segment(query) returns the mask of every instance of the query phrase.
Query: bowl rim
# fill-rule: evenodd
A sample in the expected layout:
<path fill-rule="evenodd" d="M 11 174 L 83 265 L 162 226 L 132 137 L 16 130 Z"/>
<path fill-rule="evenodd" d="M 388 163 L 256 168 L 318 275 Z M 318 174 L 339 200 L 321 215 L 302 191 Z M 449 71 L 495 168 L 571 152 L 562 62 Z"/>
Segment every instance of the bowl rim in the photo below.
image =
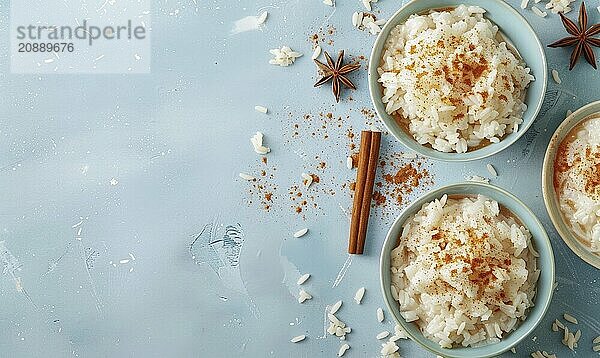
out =
<path fill-rule="evenodd" d="M 563 120 L 554 132 L 550 140 L 544 156 L 541 175 L 542 193 L 546 211 L 550 218 L 554 227 L 565 244 L 581 259 L 588 264 L 600 270 L 600 257 L 594 254 L 575 237 L 571 231 L 567 228 L 557 203 L 557 196 L 553 186 L 554 168 L 554 161 L 557 148 L 564 138 L 574 127 L 582 122 L 588 115 L 581 115 L 594 107 L 600 113 L 600 100 L 584 105 L 568 116 Z"/>
<path fill-rule="evenodd" d="M 542 63 L 542 68 L 541 79 L 536 77 L 535 81 L 542 81 L 541 94 L 535 101 L 535 107 L 531 115 L 531 120 L 525 125 L 519 128 L 518 132 L 510 138 L 505 138 L 498 143 L 493 143 L 489 146 L 504 144 L 488 152 L 484 152 L 478 155 L 474 154 L 465 158 L 464 153 L 441 152 L 434 149 L 428 151 L 422 150 L 426 147 L 416 142 L 412 136 L 407 140 L 397 135 L 387 122 L 386 116 L 390 116 L 386 113 L 381 114 L 376 103 L 381 103 L 381 98 L 377 95 L 378 85 L 377 81 L 378 77 L 377 69 L 379 66 L 381 54 L 383 50 L 383 44 L 389 35 L 388 28 L 394 27 L 399 24 L 393 20 L 405 15 L 406 8 L 416 3 L 425 0 L 411 0 L 399 8 L 389 19 L 383 27 L 372 46 L 368 66 L 368 82 L 371 101 L 379 118 L 389 132 L 403 145 L 409 149 L 429 158 L 447 162 L 465 162 L 483 159 L 496 154 L 502 151 L 518 141 L 534 123 L 542 107 L 547 87 L 548 75 L 546 55 L 542 44 L 531 25 L 526 18 L 510 5 L 502 0 L 489 0 L 504 8 L 508 14 L 521 21 L 527 31 L 525 33 L 532 34 Z M 481 150 L 476 150 L 468 153 L 476 153 Z M 461 5 L 461 1 L 456 1 L 457 5 Z M 435 9 L 437 6 L 432 6 L 428 9 Z M 381 51 L 375 51 L 381 45 Z"/>
<path fill-rule="evenodd" d="M 504 189 L 492 184 L 465 181 L 445 185 L 427 192 L 416 199 L 401 211 L 390 227 L 385 238 L 379 260 L 380 270 L 380 287 L 386 307 L 395 320 L 405 331 L 411 340 L 417 343 L 426 350 L 435 354 L 450 358 L 460 358 L 469 357 L 463 353 L 475 347 L 462 347 L 460 355 L 452 354 L 452 349 L 444 349 L 421 334 L 420 337 L 416 337 L 404 327 L 410 324 L 401 317 L 397 317 L 392 306 L 396 301 L 389 302 L 387 292 L 392 290 L 384 284 L 384 272 L 389 272 L 390 267 L 384 265 L 385 256 L 389 256 L 391 250 L 387 252 L 388 241 L 398 239 L 392 235 L 395 227 L 402 224 L 407 218 L 405 216 L 412 214 L 418 210 L 425 201 L 434 199 L 444 194 L 447 190 L 460 187 L 470 186 L 476 188 L 486 188 L 504 195 L 524 210 L 526 214 L 540 230 L 542 237 L 534 239 L 537 245 L 543 244 L 549 252 L 549 266 L 551 283 L 549 293 L 542 302 L 537 299 L 541 296 L 536 295 L 535 307 L 541 307 L 541 311 L 532 325 L 527 329 L 519 333 L 513 345 L 504 347 L 500 346 L 494 351 L 477 357 L 481 358 L 494 357 L 507 351 L 521 342 L 540 324 L 548 310 L 554 293 L 553 286 L 556 278 L 555 273 L 555 260 L 551 242 L 543 225 L 530 208 L 514 195 Z M 421 342 L 422 340 L 434 343 L 430 346 Z M 511 335 L 517 334 L 519 327 L 513 331 Z M 487 348 L 501 342 L 493 344 L 486 345 Z"/>

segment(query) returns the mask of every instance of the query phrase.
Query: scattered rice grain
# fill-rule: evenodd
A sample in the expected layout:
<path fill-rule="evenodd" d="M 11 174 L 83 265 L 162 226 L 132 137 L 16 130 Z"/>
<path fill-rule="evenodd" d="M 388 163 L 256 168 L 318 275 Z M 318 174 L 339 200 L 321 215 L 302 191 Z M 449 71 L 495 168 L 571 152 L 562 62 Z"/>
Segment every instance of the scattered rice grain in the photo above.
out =
<path fill-rule="evenodd" d="M 294 51 L 288 46 L 283 46 L 279 49 L 270 49 L 270 53 L 275 57 L 269 61 L 270 64 L 277 65 L 283 67 L 285 67 L 293 64 L 297 58 L 302 56 L 302 54 L 298 52 Z"/>
<path fill-rule="evenodd" d="M 381 340 L 379 339 L 383 339 L 389 336 L 390 332 L 388 331 L 383 331 L 378 334 L 377 333 L 376 339 Z"/>
<path fill-rule="evenodd" d="M 266 20 L 268 16 L 268 12 L 266 11 L 265 11 L 259 15 L 257 19 L 257 24 L 259 25 L 263 24 Z"/>
<path fill-rule="evenodd" d="M 300 336 L 293 337 L 290 341 L 293 343 L 297 343 L 304 340 L 307 337 L 304 335 L 298 335 Z"/>
<path fill-rule="evenodd" d="M 243 179 L 248 181 L 252 181 L 256 180 L 256 178 L 248 174 L 244 173 L 239 173 L 239 177 Z"/>
<path fill-rule="evenodd" d="M 340 348 L 338 352 L 338 357 L 342 357 L 349 348 L 350 350 L 350 346 L 346 343 L 340 347 Z"/>
<path fill-rule="evenodd" d="M 366 291 L 364 287 L 360 287 L 355 294 L 354 299 L 357 304 L 360 304 L 364 296 L 365 292 Z"/>
<path fill-rule="evenodd" d="M 269 110 L 265 107 L 260 105 L 257 105 L 253 108 L 257 111 L 261 113 L 262 113 L 266 114 L 268 111 Z"/>
<path fill-rule="evenodd" d="M 298 302 L 301 303 L 306 302 L 304 301 L 308 300 L 312 299 L 312 296 L 307 292 L 303 289 L 301 289 L 299 293 Z"/>
<path fill-rule="evenodd" d="M 482 177 L 477 175 L 470 175 L 472 176 L 467 176 L 466 179 L 468 181 L 479 182 L 484 183 L 488 183 L 490 182 L 489 178 Z"/>
<path fill-rule="evenodd" d="M 493 166 L 493 165 L 488 163 L 486 167 L 487 167 L 488 172 L 495 177 L 499 176 L 498 175 L 498 174 L 496 170 Z"/>
<path fill-rule="evenodd" d="M 293 235 L 294 238 L 299 238 L 303 236 L 308 232 L 308 228 L 303 228 L 303 229 L 296 231 Z"/>
<path fill-rule="evenodd" d="M 562 83 L 561 79 L 557 70 L 554 69 L 551 71 L 553 79 L 557 84 L 561 84 Z"/>
<path fill-rule="evenodd" d="M 263 145 L 263 141 L 264 135 L 260 132 L 256 132 L 256 133 L 250 140 L 253 146 L 255 152 L 262 155 L 266 154 L 270 152 L 270 148 L 266 147 Z"/>
<path fill-rule="evenodd" d="M 520 5 L 521 9 L 526 9 L 528 5 L 529 1 L 530 0 L 522 0 Z"/>
<path fill-rule="evenodd" d="M 577 331 L 574 336 L 575 343 L 577 343 L 581 337 L 581 330 L 577 330 Z"/>
<path fill-rule="evenodd" d="M 377 319 L 379 322 L 383 322 L 384 318 L 384 313 L 382 309 L 383 308 L 377 308 L 377 312 L 376 310 L 377 315 Z"/>
<path fill-rule="evenodd" d="M 320 46 L 318 44 L 315 48 L 313 53 L 311 57 L 313 60 L 318 58 L 320 55 L 322 50 Z"/>
<path fill-rule="evenodd" d="M 556 14 L 560 12 L 567 13 L 571 11 L 573 9 L 569 6 L 576 0 L 549 0 L 545 7 L 547 9 L 551 10 L 552 13 Z M 537 3 L 541 0 L 537 0 L 535 2 Z"/>
<path fill-rule="evenodd" d="M 569 322 L 574 324 L 578 324 L 578 323 L 577 319 L 573 316 L 567 313 L 564 313 L 563 316 L 564 319 Z"/>
<path fill-rule="evenodd" d="M 342 300 L 340 300 L 335 303 L 335 304 L 331 306 L 329 313 L 331 314 L 335 314 L 339 309 L 342 305 Z"/>
<path fill-rule="evenodd" d="M 534 14 L 538 16 L 543 18 L 547 16 L 547 12 L 545 12 L 541 10 L 535 6 L 531 6 L 533 7 L 531 8 Z"/>
<path fill-rule="evenodd" d="M 388 342 L 384 344 L 382 344 L 382 348 L 380 352 L 382 356 L 387 357 L 398 351 L 399 347 L 396 345 L 394 341 L 388 340 Z"/>
<path fill-rule="evenodd" d="M 301 275 L 300 277 L 297 281 L 297 285 L 301 285 L 305 283 L 310 277 L 311 275 L 308 273 Z"/>

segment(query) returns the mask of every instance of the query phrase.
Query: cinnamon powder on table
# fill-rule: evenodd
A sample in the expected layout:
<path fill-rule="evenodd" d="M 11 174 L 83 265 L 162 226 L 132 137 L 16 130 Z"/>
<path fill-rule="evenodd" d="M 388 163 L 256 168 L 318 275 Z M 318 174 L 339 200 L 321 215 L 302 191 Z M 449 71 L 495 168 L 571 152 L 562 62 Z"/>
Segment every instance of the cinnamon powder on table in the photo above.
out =
<path fill-rule="evenodd" d="M 421 170 L 421 162 L 414 163 L 412 162 L 406 164 L 401 167 L 393 174 L 384 174 L 383 177 L 386 183 L 393 187 L 391 194 L 395 196 L 397 203 L 401 205 L 404 199 L 404 194 L 409 194 L 413 192 L 414 188 L 418 188 L 422 179 L 430 175 L 427 170 Z"/>
<path fill-rule="evenodd" d="M 277 167 L 273 165 L 269 166 L 268 161 L 266 156 L 262 156 L 259 162 L 255 164 L 254 168 L 249 171 L 252 173 L 258 173 L 258 176 L 253 180 L 249 182 L 249 187 L 247 190 L 247 196 L 244 201 L 249 206 L 255 205 L 267 212 L 271 211 L 278 202 L 278 187 L 275 181 L 275 174 L 277 171 Z"/>
<path fill-rule="evenodd" d="M 423 158 L 408 158 L 404 153 L 392 153 L 394 154 L 383 155 L 380 161 L 373 196 L 373 207 L 380 209 L 381 217 L 387 217 L 397 212 L 397 208 L 408 203 L 409 196 L 415 192 L 433 184 L 433 179 Z M 351 191 L 354 191 L 355 183 L 351 182 L 347 184 Z"/>

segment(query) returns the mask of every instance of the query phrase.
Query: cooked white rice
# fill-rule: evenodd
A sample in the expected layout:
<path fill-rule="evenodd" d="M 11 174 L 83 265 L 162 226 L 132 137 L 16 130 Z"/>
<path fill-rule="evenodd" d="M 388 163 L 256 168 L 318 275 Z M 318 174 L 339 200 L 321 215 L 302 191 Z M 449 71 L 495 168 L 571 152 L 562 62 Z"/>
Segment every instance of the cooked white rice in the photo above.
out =
<path fill-rule="evenodd" d="M 600 112 L 589 117 L 571 131 L 567 137 L 568 139 L 560 144 L 555 165 L 555 184 L 559 200 L 561 212 L 569 228 L 583 241 L 588 244 L 592 252 L 600 254 Z"/>
<path fill-rule="evenodd" d="M 499 207 L 498 203 L 481 195 L 477 197 L 449 198 L 445 195 L 440 199 L 426 204 L 404 224 L 398 247 L 392 251 L 392 284 L 396 287 L 401 314 L 407 322 L 415 322 L 426 337 L 446 348 L 456 345 L 469 346 L 479 346 L 499 341 L 505 334 L 514 330 L 520 320 L 524 320 L 528 309 L 533 305 L 536 283 L 540 272 L 536 267 L 535 251 L 531 248 L 531 234 L 510 215 Z"/>
<path fill-rule="evenodd" d="M 483 16 L 485 10 L 479 7 L 461 5 L 450 11 L 433 12 L 427 15 L 412 15 L 406 22 L 395 27 L 387 38 L 381 64 L 378 71 L 383 89 L 382 101 L 386 104 L 386 112 L 408 120 L 408 130 L 420 144 L 427 144 L 442 152 L 466 152 L 468 148 L 499 141 L 507 134 L 517 131 L 526 107 L 523 101 L 527 87 L 534 78 L 524 63 L 513 54 L 499 33 L 498 28 Z"/>

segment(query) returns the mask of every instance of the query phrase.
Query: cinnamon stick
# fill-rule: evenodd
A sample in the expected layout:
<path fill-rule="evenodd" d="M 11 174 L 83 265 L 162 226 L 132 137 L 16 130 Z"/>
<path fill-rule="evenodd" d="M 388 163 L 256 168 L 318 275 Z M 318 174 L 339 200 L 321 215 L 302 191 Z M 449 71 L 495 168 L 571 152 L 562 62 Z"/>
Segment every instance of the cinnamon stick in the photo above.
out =
<path fill-rule="evenodd" d="M 359 152 L 359 158 L 357 170 L 356 182 L 354 196 L 350 230 L 348 251 L 351 255 L 357 253 L 357 248 L 360 225 L 360 221 L 362 205 L 363 195 L 367 176 L 369 155 L 371 144 L 371 138 L 372 132 L 368 131 L 362 131 Z"/>
<path fill-rule="evenodd" d="M 366 239 L 367 228 L 369 219 L 374 182 L 379 159 L 379 151 L 381 139 L 381 132 L 373 132 L 371 136 L 371 141 L 369 155 L 367 174 L 363 195 L 361 211 L 360 212 L 359 228 L 356 253 L 361 255 L 363 252 Z"/>

